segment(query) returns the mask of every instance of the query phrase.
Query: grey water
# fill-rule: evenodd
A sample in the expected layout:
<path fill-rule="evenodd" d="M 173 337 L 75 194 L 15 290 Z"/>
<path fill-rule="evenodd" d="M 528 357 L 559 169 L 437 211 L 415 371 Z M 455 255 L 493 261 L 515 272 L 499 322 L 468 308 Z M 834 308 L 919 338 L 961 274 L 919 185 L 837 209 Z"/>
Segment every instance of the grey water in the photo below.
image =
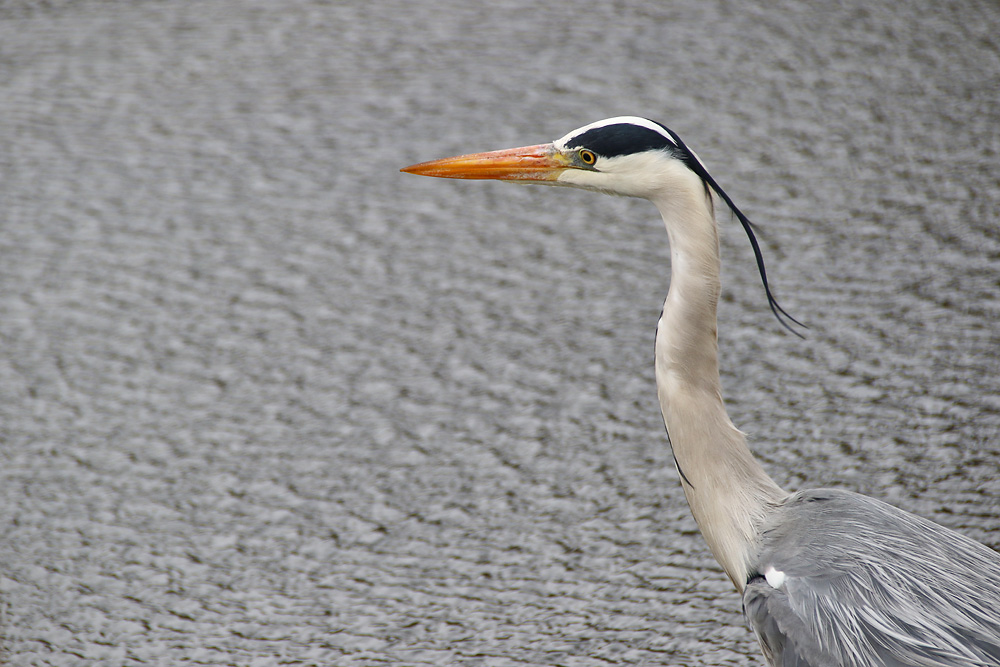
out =
<path fill-rule="evenodd" d="M 1000 7 L 986 1 L 842 2 L 791 0 L 554 3 L 257 1 L 0 3 L 0 663 L 12 665 L 759 665 L 762 661 L 740 614 L 740 599 L 711 558 L 686 509 L 658 414 L 651 364 L 654 327 L 670 276 L 666 236 L 651 204 L 581 192 L 415 178 L 398 168 L 445 155 L 545 142 L 593 120 L 622 113 L 649 116 L 677 130 L 756 225 L 776 297 L 810 329 L 800 341 L 770 317 L 746 238 L 736 221 L 721 209 L 724 294 L 720 312 L 721 363 L 728 410 L 774 478 L 788 489 L 825 485 L 864 491 L 1000 547 L 1000 96 Z"/>

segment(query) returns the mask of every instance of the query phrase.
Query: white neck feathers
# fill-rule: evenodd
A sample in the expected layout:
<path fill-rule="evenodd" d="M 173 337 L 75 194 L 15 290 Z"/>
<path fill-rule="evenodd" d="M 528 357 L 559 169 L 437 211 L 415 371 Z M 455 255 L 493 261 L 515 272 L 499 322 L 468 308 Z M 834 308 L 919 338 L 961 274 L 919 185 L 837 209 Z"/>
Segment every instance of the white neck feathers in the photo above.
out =
<path fill-rule="evenodd" d="M 739 591 L 746 582 L 754 537 L 769 506 L 786 495 L 767 475 L 747 447 L 744 435 L 731 423 L 723 403 L 718 366 L 716 309 L 720 292 L 720 266 L 718 232 L 710 196 L 697 175 L 678 164 L 688 176 L 676 170 L 666 182 L 672 183 L 651 199 L 661 212 L 669 237 L 671 252 L 671 283 L 657 330 L 655 348 L 655 372 L 659 402 L 690 508 L 713 553 Z"/>

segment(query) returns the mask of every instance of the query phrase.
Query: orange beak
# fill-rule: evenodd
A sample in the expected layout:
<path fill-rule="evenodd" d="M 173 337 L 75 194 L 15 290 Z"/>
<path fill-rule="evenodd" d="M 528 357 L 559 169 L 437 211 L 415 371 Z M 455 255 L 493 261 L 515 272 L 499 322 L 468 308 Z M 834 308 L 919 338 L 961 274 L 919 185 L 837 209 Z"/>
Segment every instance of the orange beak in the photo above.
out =
<path fill-rule="evenodd" d="M 401 169 L 402 172 L 435 177 L 469 179 L 488 179 L 522 181 L 554 181 L 568 165 L 568 161 L 555 148 L 552 144 L 537 145 L 445 158 L 414 165 Z"/>

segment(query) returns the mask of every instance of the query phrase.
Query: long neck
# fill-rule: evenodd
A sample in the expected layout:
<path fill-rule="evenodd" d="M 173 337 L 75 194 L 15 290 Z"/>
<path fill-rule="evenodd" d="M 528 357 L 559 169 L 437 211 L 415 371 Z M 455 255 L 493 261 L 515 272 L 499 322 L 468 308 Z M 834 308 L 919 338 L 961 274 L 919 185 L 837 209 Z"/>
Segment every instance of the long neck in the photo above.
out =
<path fill-rule="evenodd" d="M 748 575 L 750 553 L 761 522 L 770 507 L 786 495 L 769 477 L 752 455 L 741 432 L 730 421 L 722 399 L 718 363 L 716 308 L 720 291 L 720 266 L 718 233 L 710 196 L 698 186 L 654 201 L 664 218 L 671 249 L 671 284 L 657 328 L 655 347 L 655 374 L 659 400 L 681 481 L 694 517 L 711 550 L 739 591 L 743 589 Z"/>

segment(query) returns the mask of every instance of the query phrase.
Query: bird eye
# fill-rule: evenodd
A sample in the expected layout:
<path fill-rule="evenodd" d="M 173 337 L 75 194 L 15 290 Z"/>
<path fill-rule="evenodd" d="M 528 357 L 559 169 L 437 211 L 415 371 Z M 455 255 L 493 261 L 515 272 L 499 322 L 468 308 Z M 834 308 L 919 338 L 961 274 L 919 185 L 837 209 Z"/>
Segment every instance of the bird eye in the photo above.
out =
<path fill-rule="evenodd" d="M 592 151 L 585 149 L 581 149 L 578 154 L 581 161 L 586 165 L 590 166 L 595 164 L 597 157 Z"/>

